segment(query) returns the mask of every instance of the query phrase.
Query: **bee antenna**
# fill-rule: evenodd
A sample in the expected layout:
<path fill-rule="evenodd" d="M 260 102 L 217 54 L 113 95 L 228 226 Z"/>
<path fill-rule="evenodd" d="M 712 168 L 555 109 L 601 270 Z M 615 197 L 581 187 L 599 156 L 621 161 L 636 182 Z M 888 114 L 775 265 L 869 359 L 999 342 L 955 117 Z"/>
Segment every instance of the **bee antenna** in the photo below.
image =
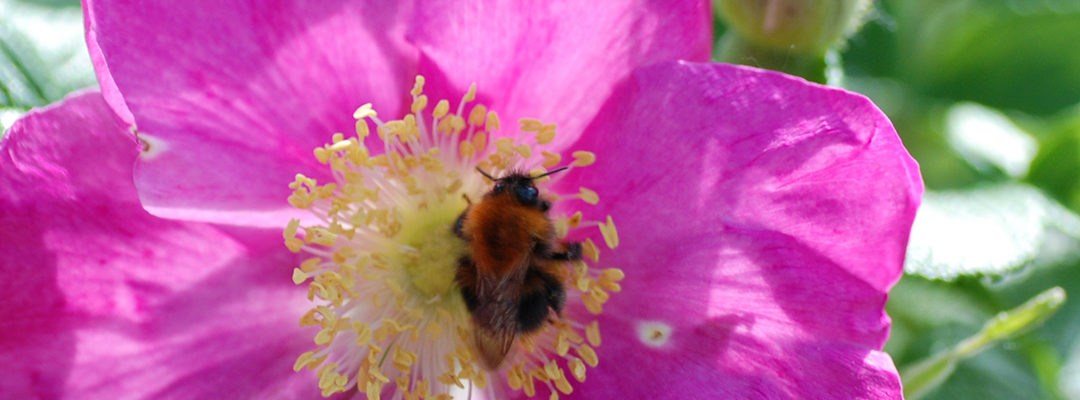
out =
<path fill-rule="evenodd" d="M 498 180 L 489 174 L 481 169 L 480 167 L 476 167 L 476 170 L 482 174 L 484 176 L 489 179 L 493 181 Z"/>
<path fill-rule="evenodd" d="M 556 169 L 537 176 L 532 177 L 529 179 L 538 179 L 565 170 L 569 168 L 567 167 L 562 167 L 557 169 Z"/>

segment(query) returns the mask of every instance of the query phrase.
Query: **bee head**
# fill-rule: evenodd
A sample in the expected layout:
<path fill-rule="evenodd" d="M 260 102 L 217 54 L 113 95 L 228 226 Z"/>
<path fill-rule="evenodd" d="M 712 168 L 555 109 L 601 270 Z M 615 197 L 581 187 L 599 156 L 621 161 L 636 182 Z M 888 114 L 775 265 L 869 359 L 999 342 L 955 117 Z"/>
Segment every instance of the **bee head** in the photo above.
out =
<path fill-rule="evenodd" d="M 486 177 L 494 181 L 494 185 L 490 194 L 495 195 L 508 194 L 512 196 L 521 204 L 529 207 L 538 208 L 545 211 L 551 206 L 539 196 L 539 192 L 532 180 L 539 178 L 567 169 L 565 167 L 561 168 L 533 177 L 520 172 L 513 172 L 503 177 L 497 179 L 488 174 L 477 166 L 477 170 Z"/>

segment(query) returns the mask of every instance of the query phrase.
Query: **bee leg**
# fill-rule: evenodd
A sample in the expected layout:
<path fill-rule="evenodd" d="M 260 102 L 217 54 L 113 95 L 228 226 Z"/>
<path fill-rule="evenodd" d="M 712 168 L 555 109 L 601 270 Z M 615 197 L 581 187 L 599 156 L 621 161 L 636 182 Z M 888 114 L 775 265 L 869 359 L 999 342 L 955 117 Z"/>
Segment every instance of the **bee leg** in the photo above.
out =
<path fill-rule="evenodd" d="M 566 242 L 568 243 L 563 243 L 564 251 L 556 253 L 551 253 L 550 257 L 552 260 L 565 261 L 573 261 L 582 259 L 582 245 L 578 242 Z"/>
<path fill-rule="evenodd" d="M 556 315 L 561 316 L 561 312 L 566 302 L 566 292 L 564 287 L 558 279 L 550 275 L 546 275 L 545 280 L 545 289 L 547 293 L 547 300 L 550 307 L 555 311 Z"/>
<path fill-rule="evenodd" d="M 453 233 L 460 238 L 467 240 L 463 232 L 463 226 L 465 217 L 468 211 L 467 207 L 465 211 L 464 211 L 458 216 L 453 225 Z"/>
<path fill-rule="evenodd" d="M 470 313 L 474 312 L 479 306 L 479 299 L 476 290 L 476 284 L 477 280 L 475 263 L 468 257 L 460 257 L 455 276 L 455 280 L 460 290 L 467 309 Z"/>

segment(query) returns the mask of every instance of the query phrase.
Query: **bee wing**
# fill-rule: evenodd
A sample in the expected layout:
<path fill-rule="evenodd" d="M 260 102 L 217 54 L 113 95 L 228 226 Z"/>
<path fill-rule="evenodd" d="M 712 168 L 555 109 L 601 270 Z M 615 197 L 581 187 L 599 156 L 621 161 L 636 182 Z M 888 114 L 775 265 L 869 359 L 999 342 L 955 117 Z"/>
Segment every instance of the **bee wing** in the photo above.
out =
<path fill-rule="evenodd" d="M 477 309 L 473 311 L 474 325 L 474 342 L 482 362 L 489 369 L 496 369 L 508 353 L 517 336 L 518 324 L 518 313 L 521 289 L 530 258 L 524 257 L 516 267 L 510 269 L 511 272 L 499 277 L 484 275 L 477 278 L 477 296 L 481 301 Z"/>
<path fill-rule="evenodd" d="M 474 331 L 474 342 L 480 358 L 484 366 L 492 371 L 499 366 L 510 350 L 516 337 L 516 331 L 512 330 L 508 331 L 495 331 L 477 327 Z"/>

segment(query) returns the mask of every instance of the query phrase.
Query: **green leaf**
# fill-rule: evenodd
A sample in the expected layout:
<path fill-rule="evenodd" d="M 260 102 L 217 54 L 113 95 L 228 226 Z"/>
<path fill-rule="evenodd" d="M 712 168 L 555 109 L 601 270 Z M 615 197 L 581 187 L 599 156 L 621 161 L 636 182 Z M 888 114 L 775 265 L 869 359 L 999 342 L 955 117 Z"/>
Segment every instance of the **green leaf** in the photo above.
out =
<path fill-rule="evenodd" d="M 37 2 L 0 0 L 0 107 L 25 110 L 45 105 L 60 99 L 67 94 L 75 90 L 96 85 L 96 81 L 83 38 L 82 15 L 77 2 Z"/>
<path fill-rule="evenodd" d="M 1031 269 L 1029 273 L 1001 280 L 986 283 L 990 295 L 1000 304 L 1015 304 L 1049 286 L 1062 286 L 1070 296 L 1057 314 L 1047 321 L 1037 330 L 1026 335 L 1030 342 L 1046 348 L 1037 348 L 1035 353 L 1029 352 L 1029 357 L 1045 386 L 1061 392 L 1064 398 L 1079 399 L 1080 379 L 1080 345 L 1080 300 L 1077 296 L 1080 292 L 1080 262 L 1075 262 Z"/>
<path fill-rule="evenodd" d="M 946 138 L 953 149 L 975 168 L 982 171 L 992 170 L 994 174 L 1006 175 L 1012 178 L 1020 178 L 1026 175 L 1038 148 L 1038 144 L 1034 138 L 1011 121 L 1007 116 L 996 110 L 973 103 L 958 103 L 949 108 L 946 118 Z"/>
<path fill-rule="evenodd" d="M 928 191 L 925 195 L 913 227 L 905 265 L 905 272 L 934 279 L 951 280 L 961 276 L 1001 276 L 1031 265 L 1050 265 L 1077 257 L 1080 252 L 1080 218 L 1032 187 L 1020 184 L 1001 184 L 973 189 L 950 191 Z"/>
<path fill-rule="evenodd" d="M 886 5 L 896 22 L 898 55 L 893 73 L 929 94 L 947 98 L 972 100 L 998 108 L 1013 109 L 1044 115 L 1074 104 L 1080 95 L 1080 55 L 1076 41 L 1080 27 L 1080 2 L 1063 0 L 997 1 L 951 0 L 893 0 Z"/>
<path fill-rule="evenodd" d="M 937 388 L 951 376 L 960 362 L 979 354 L 990 346 L 1011 338 L 1038 326 L 1049 318 L 1061 307 L 1065 300 L 1065 291 L 1059 287 L 1054 287 L 1041 293 L 1017 308 L 999 314 L 988 321 L 979 332 L 965 339 L 946 351 L 938 353 L 930 357 L 905 367 L 901 373 L 906 398 L 921 398 Z"/>

